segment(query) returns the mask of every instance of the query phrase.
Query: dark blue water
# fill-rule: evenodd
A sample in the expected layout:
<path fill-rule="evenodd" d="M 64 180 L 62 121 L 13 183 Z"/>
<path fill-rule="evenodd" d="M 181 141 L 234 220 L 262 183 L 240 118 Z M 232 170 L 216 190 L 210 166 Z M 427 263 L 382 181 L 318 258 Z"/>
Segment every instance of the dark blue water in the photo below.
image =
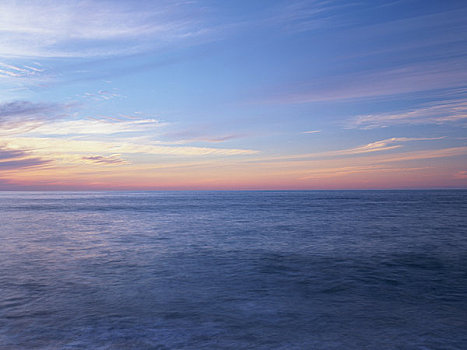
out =
<path fill-rule="evenodd" d="M 467 191 L 310 191 L 306 192 L 152 192 L 130 193 L 0 193 L 0 349 L 347 349 L 441 349 L 467 349 Z"/>

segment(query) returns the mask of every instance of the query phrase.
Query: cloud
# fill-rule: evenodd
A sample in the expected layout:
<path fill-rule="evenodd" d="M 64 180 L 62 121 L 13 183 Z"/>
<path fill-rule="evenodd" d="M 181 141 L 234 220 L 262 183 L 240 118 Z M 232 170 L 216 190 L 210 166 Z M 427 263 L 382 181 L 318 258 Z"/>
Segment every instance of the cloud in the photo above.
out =
<path fill-rule="evenodd" d="M 459 100 L 453 100 L 429 104 L 421 107 L 407 111 L 403 111 L 392 113 L 385 113 L 361 115 L 355 117 L 347 124 L 351 128 L 358 128 L 369 129 L 386 127 L 395 125 L 414 124 L 443 124 L 467 120 L 467 99 L 464 98 Z"/>
<path fill-rule="evenodd" d="M 327 159 L 319 157 L 298 157 L 292 158 L 284 157 L 280 157 L 265 159 L 257 159 L 245 162 L 266 165 L 273 167 L 280 167 L 284 169 L 302 168 L 314 168 L 319 167 L 317 171 L 321 169 L 326 172 L 325 164 L 331 164 L 333 169 L 342 169 L 346 163 L 348 167 L 370 167 L 390 163 L 396 163 L 430 159 L 457 157 L 467 155 L 467 146 L 461 146 L 459 147 L 450 147 L 446 148 L 417 151 L 411 151 L 387 154 L 369 155 L 360 154 L 359 156 L 351 158 L 338 158 L 336 164 L 336 159 Z"/>
<path fill-rule="evenodd" d="M 2 149 L 0 146 L 0 161 L 4 160 L 5 159 L 18 158 L 24 156 L 26 153 L 24 151 L 18 150 L 14 150 Z"/>
<path fill-rule="evenodd" d="M 125 133 L 146 132 L 155 128 L 162 126 L 163 124 L 154 119 L 124 120 L 110 117 L 104 117 L 99 119 L 93 118 L 70 120 L 58 120 L 39 126 L 33 130 L 36 135 L 48 136 L 49 135 L 61 136 L 80 135 L 110 135 L 120 133 Z"/>
<path fill-rule="evenodd" d="M 353 148 L 346 149 L 321 153 L 328 156 L 332 156 L 351 155 L 360 154 L 364 153 L 377 152 L 389 150 L 401 147 L 401 145 L 391 145 L 399 140 L 396 138 L 392 138 L 390 139 L 382 140 L 373 142 L 365 145 Z"/>
<path fill-rule="evenodd" d="M 210 147 L 195 147 L 168 145 L 175 142 L 165 142 L 151 140 L 157 133 L 157 129 L 165 124 L 155 119 L 144 119 L 140 116 L 122 115 L 115 117 L 90 117 L 83 119 L 78 119 L 67 116 L 63 105 L 16 101 L 0 105 L 0 133 L 3 137 L 3 141 L 12 149 L 27 149 L 48 159 L 65 160 L 75 163 L 80 159 L 89 162 L 105 164 L 121 164 L 125 162 L 113 155 L 118 154 L 134 154 L 184 156 L 224 156 L 249 155 L 257 153 L 257 151 L 246 149 L 218 148 Z M 189 141 L 220 142 L 237 137 L 237 135 L 225 135 L 210 137 L 203 136 Z M 71 159 L 77 155 L 81 155 L 79 159 Z M 69 119 L 60 119 L 66 115 Z"/>
<path fill-rule="evenodd" d="M 391 19 L 391 15 L 387 15 L 387 20 L 382 23 L 380 21 L 375 24 L 372 17 L 368 16 L 362 16 L 361 12 L 379 11 L 377 12 L 385 11 L 384 7 L 390 7 L 398 4 L 398 0 L 382 3 L 378 1 L 369 1 L 365 2 L 351 1 L 327 0 L 302 0 L 286 1 L 279 1 L 278 5 L 273 7 L 266 22 L 279 27 L 287 32 L 294 33 L 307 32 L 325 30 L 341 30 L 345 28 L 346 32 L 355 28 L 362 31 L 358 36 L 362 37 L 369 34 L 373 31 L 380 31 L 389 28 L 393 30 L 395 26 L 400 27 L 407 27 L 407 25 L 412 25 L 426 27 L 426 20 L 436 21 L 436 19 L 429 15 L 422 15 L 415 18 L 403 19 L 404 20 Z"/>
<path fill-rule="evenodd" d="M 120 154 L 137 154 L 158 155 L 181 156 L 189 157 L 200 156 L 228 156 L 251 155 L 259 152 L 247 149 L 233 149 L 223 148 L 201 147 L 175 146 L 163 146 L 147 142 L 144 144 L 140 144 L 132 142 L 115 142 L 76 140 L 58 138 L 36 137 L 16 137 L 3 139 L 11 148 L 18 149 L 29 149 L 33 150 L 37 153 L 45 154 L 49 157 L 53 155 L 68 154 L 86 154 L 98 152 L 105 155 Z"/>
<path fill-rule="evenodd" d="M 397 162 L 415 160 L 424 159 L 445 158 L 449 157 L 462 156 L 467 154 L 467 146 L 462 146 L 460 147 L 454 147 L 432 150 L 428 150 L 411 152 L 407 152 L 377 160 L 377 162 L 383 163 L 392 162 Z"/>
<path fill-rule="evenodd" d="M 66 116 L 66 109 L 71 106 L 48 103 L 35 103 L 27 101 L 13 101 L 13 102 L 0 103 L 0 135 L 8 135 L 20 133 L 32 130 L 40 126 L 46 122 L 61 118 Z"/>
<path fill-rule="evenodd" d="M 8 64 L 0 61 L 0 78 L 28 78 L 39 75 L 45 70 L 32 64 L 28 65 L 16 65 Z"/>
<path fill-rule="evenodd" d="M 163 133 L 165 134 L 161 135 L 169 140 L 173 140 L 177 143 L 186 143 L 197 142 L 218 143 L 226 141 L 240 138 L 246 136 L 242 134 L 228 134 L 214 135 L 206 130 L 210 127 L 206 126 L 202 128 L 197 127 L 178 131 Z"/>
<path fill-rule="evenodd" d="M 307 39 L 312 46 L 322 47 L 323 52 L 316 51 L 315 55 L 322 69 L 314 69 L 313 65 L 303 71 L 303 79 L 282 82 L 265 94 L 264 89 L 260 90 L 257 102 L 272 104 L 297 104 L 330 101 L 346 101 L 360 99 L 370 99 L 393 98 L 402 94 L 464 86 L 467 79 L 466 48 L 459 34 L 467 31 L 467 8 L 459 3 L 435 8 L 421 8 L 417 11 L 407 11 L 408 7 L 401 1 L 386 2 L 376 1 L 357 2 L 309 0 L 279 2 L 278 11 L 273 22 L 293 31 L 311 31 L 322 30 L 322 39 L 315 33 L 307 33 Z M 321 40 L 329 41 L 325 46 Z M 376 13 L 384 13 L 383 17 Z M 323 69 L 328 72 L 323 75 Z"/>
<path fill-rule="evenodd" d="M 428 138 L 418 138 L 396 137 L 391 138 L 373 142 L 366 145 L 361 146 L 353 148 L 338 151 L 334 151 L 326 152 L 330 155 L 350 155 L 382 151 L 389 150 L 401 147 L 401 144 L 393 145 L 395 143 L 399 143 L 415 141 L 423 141 L 438 140 L 444 137 Z"/>
<path fill-rule="evenodd" d="M 403 173 L 413 171 L 417 171 L 429 169 L 429 167 L 404 167 L 400 168 L 396 167 L 390 167 L 382 165 L 359 165 L 355 166 L 346 166 L 340 167 L 322 168 L 314 170 L 307 170 L 305 173 L 306 175 L 300 178 L 304 180 L 309 179 L 318 179 L 322 178 L 326 179 L 330 177 L 334 177 L 345 176 L 353 174 L 359 174 L 363 173 L 366 174 L 375 173 L 379 174 L 388 173 Z"/>
<path fill-rule="evenodd" d="M 24 134 L 31 134 L 45 136 L 51 135 L 58 136 L 83 135 L 110 135 L 120 133 L 128 133 L 143 132 L 165 125 L 156 119 L 128 116 L 106 117 L 90 117 L 83 119 L 73 119 L 69 112 L 73 104 L 68 105 L 49 103 L 35 103 L 27 101 L 14 101 L 0 104 L 0 136 L 4 136 Z"/>
<path fill-rule="evenodd" d="M 283 156 L 277 157 L 263 158 L 262 161 L 292 160 L 301 160 L 345 156 L 349 156 L 393 150 L 402 147 L 401 143 L 417 141 L 427 141 L 443 139 L 445 137 L 427 138 L 419 138 L 397 137 L 376 141 L 363 145 L 355 147 L 332 151 L 328 151 L 295 155 Z"/>
<path fill-rule="evenodd" d="M 117 97 L 120 97 L 121 95 L 115 92 L 104 90 L 100 90 L 95 93 L 86 92 L 81 96 L 87 99 L 90 99 L 94 101 L 105 101 L 110 100 Z"/>
<path fill-rule="evenodd" d="M 121 158 L 119 154 L 113 154 L 115 155 L 105 156 L 98 155 L 86 156 L 82 157 L 81 159 L 87 162 L 99 164 L 110 165 L 117 165 L 128 164 L 126 161 Z"/>
<path fill-rule="evenodd" d="M 378 152 L 390 150 L 402 147 L 399 143 L 414 141 L 418 141 L 437 140 L 443 138 L 416 138 L 398 137 L 390 138 L 369 143 L 369 144 L 364 145 L 352 148 L 333 151 L 324 152 L 315 154 L 321 156 L 338 156 L 355 155 L 367 153 Z"/>
<path fill-rule="evenodd" d="M 185 40 L 202 34 L 204 29 L 199 22 L 196 10 L 189 1 L 169 1 L 164 0 L 145 2 L 93 1 L 76 0 L 60 2 L 50 0 L 32 1 L 17 1 L 5 0 L 0 3 L 0 56 L 7 57 L 85 57 L 135 53 L 176 41 Z"/>
<path fill-rule="evenodd" d="M 311 131 L 307 131 L 301 132 L 304 134 L 314 134 L 319 133 L 322 131 L 320 130 L 309 130 Z"/>
<path fill-rule="evenodd" d="M 342 18 L 336 20 L 340 9 L 349 5 L 337 5 L 336 1 L 324 0 L 300 0 L 291 2 L 289 1 L 279 5 L 273 11 L 268 21 L 274 24 L 279 25 L 287 31 L 292 32 L 303 32 L 321 29 L 332 26 L 342 26 Z"/>
<path fill-rule="evenodd" d="M 51 161 L 36 157 L 30 157 L 28 152 L 21 150 L 9 149 L 3 146 L 0 146 L 0 171 L 11 170 L 26 168 L 32 167 L 45 164 Z"/>
<path fill-rule="evenodd" d="M 288 85 L 295 86 L 294 90 L 272 92 L 271 96 L 258 101 L 263 103 L 274 104 L 298 104 L 333 101 L 344 101 L 374 98 L 393 97 L 398 95 L 439 89 L 456 88 L 464 86 L 467 79 L 467 66 L 464 59 L 450 58 L 432 62 L 398 66 L 394 68 L 366 70 L 355 73 L 345 73 L 341 75 L 329 76 L 324 79 L 311 79 L 312 83 L 297 83 Z"/>
<path fill-rule="evenodd" d="M 454 177 L 458 179 L 467 179 L 467 171 L 458 171 L 458 172 L 454 174 Z"/>
<path fill-rule="evenodd" d="M 45 164 L 51 161 L 45 160 L 44 160 L 40 158 L 25 158 L 27 159 L 22 159 L 6 161 L 1 161 L 0 164 L 0 171 L 7 170 L 12 170 L 26 168 L 32 167 Z"/>

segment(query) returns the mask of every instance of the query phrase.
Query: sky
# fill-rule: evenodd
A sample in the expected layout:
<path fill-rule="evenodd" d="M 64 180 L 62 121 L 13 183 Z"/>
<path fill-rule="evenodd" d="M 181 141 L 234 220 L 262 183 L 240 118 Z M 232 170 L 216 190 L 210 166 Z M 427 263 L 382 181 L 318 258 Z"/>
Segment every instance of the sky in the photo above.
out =
<path fill-rule="evenodd" d="M 467 2 L 450 0 L 373 0 L 349 1 L 327 0 L 274 0 L 32 1 L 0 1 L 0 190 L 175 190 L 380 189 L 467 188 Z"/>

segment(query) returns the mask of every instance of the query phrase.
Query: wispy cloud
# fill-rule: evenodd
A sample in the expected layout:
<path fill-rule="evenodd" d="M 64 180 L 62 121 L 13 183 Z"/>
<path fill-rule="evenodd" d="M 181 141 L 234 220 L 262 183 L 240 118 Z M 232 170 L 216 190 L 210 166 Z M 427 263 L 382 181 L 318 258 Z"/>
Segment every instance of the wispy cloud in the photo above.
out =
<path fill-rule="evenodd" d="M 377 162 L 383 163 L 394 162 L 399 162 L 415 160 L 424 159 L 445 158 L 459 156 L 463 156 L 467 155 L 467 146 L 462 146 L 458 147 L 452 147 L 430 150 L 417 151 L 407 152 L 402 153 L 377 160 Z"/>
<path fill-rule="evenodd" d="M 3 149 L 0 145 L 0 161 L 7 159 L 18 158 L 22 157 L 26 154 L 24 151 L 18 150 L 11 150 L 4 148 Z"/>
<path fill-rule="evenodd" d="M 314 134 L 319 133 L 322 131 L 320 130 L 311 130 L 302 132 L 304 134 Z"/>
<path fill-rule="evenodd" d="M 322 29 L 323 28 L 333 26 L 342 26 L 344 20 L 341 18 L 337 19 L 340 9 L 350 6 L 355 6 L 355 4 L 340 4 L 336 1 L 332 0 L 301 0 L 297 1 L 288 1 L 277 6 L 273 10 L 269 21 L 284 28 L 290 32 L 303 32 Z"/>
<path fill-rule="evenodd" d="M 396 125 L 411 124 L 441 124 L 467 120 L 467 99 L 464 98 L 459 100 L 449 100 L 441 102 L 428 104 L 424 106 L 406 111 L 401 111 L 393 113 L 384 113 L 364 115 L 360 115 L 353 118 L 347 125 L 352 128 L 358 128 L 369 129 L 385 127 Z"/>
<path fill-rule="evenodd" d="M 94 101 L 105 101 L 110 100 L 117 97 L 121 97 L 122 96 L 118 93 L 114 91 L 103 90 L 99 90 L 95 93 L 87 92 L 80 96 L 86 99 L 90 99 Z"/>
<path fill-rule="evenodd" d="M 154 119 L 124 120 L 120 120 L 104 118 L 99 119 L 95 118 L 85 118 L 87 119 L 63 120 L 59 120 L 50 122 L 37 127 L 32 131 L 36 135 L 41 135 L 44 137 L 53 135 L 56 136 L 69 136 L 80 135 L 84 136 L 101 135 L 109 135 L 123 133 L 136 133 L 147 132 L 155 129 L 163 124 Z"/>
<path fill-rule="evenodd" d="M 38 66 L 33 66 L 33 64 L 29 65 L 16 65 L 8 64 L 0 61 L 0 78 L 28 78 L 33 77 L 38 75 L 44 71 L 44 69 Z"/>
<path fill-rule="evenodd" d="M 48 159 L 65 160 L 75 163 L 82 161 L 97 164 L 122 164 L 126 163 L 117 154 L 163 155 L 180 157 L 203 156 L 231 156 L 256 154 L 255 150 L 245 149 L 202 147 L 195 147 L 176 145 L 184 142 L 166 142 L 154 140 L 155 136 L 161 133 L 157 129 L 165 125 L 154 118 L 145 118 L 140 115 L 119 115 L 115 117 L 96 117 L 80 118 L 66 114 L 66 107 L 62 105 L 17 101 L 0 105 L 0 133 L 3 137 L 3 142 L 13 150 L 19 150 L 28 149 L 35 154 Z M 206 142 L 220 142 L 236 137 L 236 135 L 222 135 L 222 136 L 194 139 L 189 142 L 201 141 Z"/>
<path fill-rule="evenodd" d="M 141 133 L 153 130 L 164 125 L 164 124 L 157 120 L 152 118 L 145 118 L 141 116 L 129 116 L 119 115 L 115 117 L 104 116 L 81 118 L 70 112 L 76 104 L 72 103 L 66 105 L 53 103 L 39 103 L 27 101 L 14 101 L 0 104 L 0 136 L 23 135 L 32 135 L 44 137 L 51 136 L 76 136 L 109 135 L 123 133 Z"/>
<path fill-rule="evenodd" d="M 368 3 L 306 0 L 290 2 L 281 7 L 283 19 L 291 28 L 309 30 L 325 27 L 333 32 L 332 40 L 343 42 L 353 42 L 351 54 L 338 54 L 342 51 L 335 48 L 336 55 L 328 58 L 337 67 L 334 74 L 331 69 L 324 79 L 321 71 L 314 77 L 312 67 L 303 81 L 288 82 L 270 92 L 270 96 L 259 100 L 266 103 L 295 104 L 329 101 L 346 101 L 358 99 L 380 98 L 415 92 L 464 86 L 467 80 L 466 49 L 459 34 L 467 30 L 467 24 L 465 20 L 467 13 L 465 6 L 454 9 L 448 6 L 440 8 L 436 12 L 423 10 L 403 17 L 397 15 L 398 11 L 390 11 L 381 19 L 377 21 L 365 14 L 381 6 L 380 2 Z M 381 58 L 361 58 L 372 54 L 380 54 Z M 398 7 L 399 1 L 383 4 Z M 405 38 L 395 42 L 394 38 Z M 284 85 L 289 87 L 285 90 Z"/>
<path fill-rule="evenodd" d="M 387 139 L 373 142 L 365 145 L 353 148 L 346 149 L 334 151 L 324 152 L 320 155 L 331 156 L 337 156 L 350 155 L 361 154 L 365 153 L 378 152 L 390 150 L 401 147 L 400 144 L 393 145 L 398 141 L 406 141 L 406 138 L 390 138 L 392 139 Z"/>
<path fill-rule="evenodd" d="M 332 151 L 328 151 L 285 156 L 264 158 L 259 161 L 295 160 L 299 160 L 316 159 L 334 157 L 361 155 L 371 153 L 387 151 L 401 148 L 403 143 L 407 142 L 440 140 L 445 137 L 427 138 L 394 137 L 386 139 L 372 142 L 364 145 Z"/>
<path fill-rule="evenodd" d="M 45 123 L 61 118 L 67 115 L 67 110 L 71 105 L 67 105 L 48 103 L 38 103 L 26 101 L 13 101 L 13 102 L 0 103 L 0 135 L 8 135 L 26 132 L 37 128 Z"/>
<path fill-rule="evenodd" d="M 401 65 L 395 68 L 375 69 L 326 77 L 325 79 L 313 79 L 311 83 L 297 83 L 293 89 L 288 91 L 277 91 L 269 97 L 259 100 L 260 102 L 274 104 L 300 104 L 317 102 L 344 101 L 387 97 L 405 94 L 439 89 L 456 88 L 464 86 L 467 79 L 467 70 L 467 66 L 464 59 L 452 58 L 433 62 L 405 65 Z"/>
<path fill-rule="evenodd" d="M 202 128 L 198 127 L 194 127 L 186 129 L 177 131 L 167 132 L 160 136 L 164 137 L 163 138 L 176 143 L 181 144 L 196 142 L 217 143 L 227 141 L 244 137 L 246 135 L 240 134 L 215 134 L 208 131 L 209 127 Z"/>
<path fill-rule="evenodd" d="M 283 169 L 300 169 L 299 172 L 308 171 L 318 172 L 330 168 L 329 174 L 334 169 L 358 167 L 373 167 L 377 165 L 386 168 L 385 164 L 398 163 L 405 164 L 400 169 L 404 168 L 408 162 L 441 158 L 464 157 L 467 155 L 467 146 L 461 146 L 459 147 L 452 147 L 415 151 L 409 151 L 385 154 L 380 154 L 376 155 L 372 154 L 360 154 L 352 158 L 339 158 L 313 157 L 293 158 L 281 157 L 265 159 L 257 159 L 245 162 L 267 166 L 274 168 L 280 167 Z M 390 168 L 395 167 L 392 164 Z"/>
<path fill-rule="evenodd" d="M 83 156 L 81 159 L 87 162 L 102 165 L 118 165 L 129 164 L 118 154 L 113 154 L 115 155 L 105 156 L 99 155 Z"/>
<path fill-rule="evenodd" d="M 396 173 L 417 171 L 429 169 L 428 167 L 398 167 L 379 165 L 363 165 L 359 166 L 348 166 L 338 167 L 324 168 L 306 171 L 305 174 L 307 174 L 299 179 L 305 180 L 308 179 L 319 179 L 323 178 L 347 176 L 353 174 L 370 174 L 374 173 L 379 174 L 392 173 Z"/>
<path fill-rule="evenodd" d="M 167 1 L 163 0 L 147 2 L 83 1 L 79 0 L 60 2 L 47 0 L 35 1 L 15 1 L 5 0 L 0 3 L 0 56 L 7 57 L 84 57 L 136 52 L 170 42 L 192 38 L 202 33 L 203 29 L 196 17 L 196 12 L 189 1 Z"/>
<path fill-rule="evenodd" d="M 460 179 L 467 179 L 467 171 L 460 171 L 454 174 L 454 176 L 455 178 Z"/>
<path fill-rule="evenodd" d="M 69 139 L 38 137 L 16 137 L 14 138 L 5 138 L 4 141 L 13 149 L 29 149 L 41 154 L 49 156 L 65 154 L 92 154 L 98 152 L 105 155 L 120 154 L 135 154 L 158 155 L 181 156 L 191 157 L 192 156 L 226 156 L 249 155 L 259 153 L 255 150 L 202 147 L 176 146 L 163 146 L 147 142 L 140 144 L 132 142 L 100 141 L 75 140 Z"/>
<path fill-rule="evenodd" d="M 40 158 L 27 158 L 23 159 L 18 159 L 6 161 L 1 161 L 0 164 L 0 171 L 3 170 L 13 170 L 27 168 L 45 164 L 49 162 L 48 160 L 44 160 Z"/>
<path fill-rule="evenodd" d="M 347 149 L 325 152 L 319 154 L 322 156 L 336 156 L 355 155 L 367 153 L 378 152 L 390 150 L 402 147 L 401 143 L 415 141 L 425 141 L 438 140 L 444 137 L 430 138 L 419 138 L 397 137 L 391 138 L 373 142 L 365 145 Z"/>
<path fill-rule="evenodd" d="M 4 146 L 0 146 L 0 171 L 13 170 L 27 168 L 41 165 L 51 162 L 48 160 L 37 157 L 30 156 L 29 152 L 23 150 L 13 149 L 9 149 Z"/>

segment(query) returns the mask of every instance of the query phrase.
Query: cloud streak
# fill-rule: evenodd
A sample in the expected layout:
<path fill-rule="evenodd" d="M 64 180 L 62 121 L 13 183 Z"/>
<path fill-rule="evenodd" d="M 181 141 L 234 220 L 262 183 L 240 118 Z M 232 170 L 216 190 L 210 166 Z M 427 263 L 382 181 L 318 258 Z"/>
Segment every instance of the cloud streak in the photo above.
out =
<path fill-rule="evenodd" d="M 411 125 L 422 124 L 442 124 L 456 122 L 465 122 L 467 119 L 467 99 L 464 98 L 459 100 L 449 100 L 439 103 L 434 103 L 418 108 L 407 111 L 403 111 L 394 113 L 385 113 L 362 115 L 354 117 L 349 123 L 349 128 L 356 128 L 369 129 L 386 127 L 396 125 L 413 124 Z"/>
<path fill-rule="evenodd" d="M 18 158 L 24 156 L 26 153 L 24 151 L 18 150 L 11 150 L 0 147 L 0 161 L 7 159 L 7 160 L 13 158 Z"/>
<path fill-rule="evenodd" d="M 360 166 L 348 166 L 338 167 L 324 168 L 315 170 L 305 171 L 306 175 L 299 179 L 305 180 L 310 179 L 320 179 L 322 178 L 327 179 L 331 177 L 337 177 L 346 176 L 354 174 L 370 174 L 399 173 L 417 171 L 429 169 L 429 167 L 390 167 L 382 165 L 364 165 Z"/>
<path fill-rule="evenodd" d="M 22 150 L 9 149 L 3 146 L 0 146 L 0 171 L 13 170 L 33 167 L 46 164 L 51 161 L 37 157 L 33 157 L 29 156 L 29 152 Z"/>
<path fill-rule="evenodd" d="M 87 92 L 82 95 L 83 98 L 89 99 L 95 101 L 107 101 L 117 97 L 121 97 L 121 95 L 113 91 L 103 90 L 99 90 L 95 93 Z"/>
<path fill-rule="evenodd" d="M 114 155 L 106 156 L 97 155 L 87 156 L 80 158 L 86 162 L 93 163 L 101 165 L 118 165 L 129 164 L 117 154 Z"/>
<path fill-rule="evenodd" d="M 66 120 L 59 120 L 44 124 L 39 126 L 32 131 L 37 135 L 48 136 L 52 135 L 59 136 L 66 136 L 81 135 L 83 136 L 110 135 L 122 133 L 139 133 L 154 129 L 163 125 L 163 124 L 154 119 L 124 120 L 110 119 L 99 118 L 101 119 L 91 118 L 86 119 Z"/>
<path fill-rule="evenodd" d="M 339 4 L 335 1 L 331 0 L 299 0 L 301 1 L 286 2 L 274 9 L 271 16 L 267 21 L 280 26 L 289 32 L 304 32 L 316 30 L 332 26 L 343 26 L 345 22 L 342 18 L 338 18 L 339 10 L 350 5 L 346 4 Z"/>
<path fill-rule="evenodd" d="M 0 135 L 10 135 L 30 131 L 42 125 L 47 122 L 62 118 L 67 115 L 66 111 L 70 106 L 66 105 L 47 103 L 35 103 L 27 101 L 13 101 L 13 102 L 0 103 Z"/>
<path fill-rule="evenodd" d="M 127 116 L 109 117 L 90 117 L 83 119 L 77 119 L 70 114 L 70 110 L 73 104 L 37 103 L 26 101 L 14 101 L 0 104 L 0 136 L 24 135 L 57 136 L 82 136 L 107 135 L 129 133 L 143 133 L 164 125 L 156 119 Z"/>
<path fill-rule="evenodd" d="M 24 159 L 21 159 L 5 161 L 0 161 L 0 171 L 7 170 L 14 170 L 33 167 L 41 165 L 43 165 L 50 162 L 51 161 L 40 159 L 42 158 L 28 158 Z"/>
<path fill-rule="evenodd" d="M 363 145 L 355 147 L 338 150 L 303 154 L 264 158 L 260 161 L 294 160 L 299 160 L 314 159 L 335 157 L 359 155 L 371 153 L 387 151 L 397 149 L 402 147 L 402 143 L 418 141 L 429 141 L 442 139 L 445 137 L 427 138 L 419 138 L 397 137 L 376 141 Z"/>
<path fill-rule="evenodd" d="M 0 78 L 28 78 L 33 77 L 38 75 L 44 71 L 44 69 L 37 67 L 24 65 L 24 66 L 8 64 L 0 61 Z"/>
<path fill-rule="evenodd" d="M 188 1 L 158 1 L 146 2 L 84 1 L 79 0 L 60 2 L 45 0 L 31 2 L 6 0 L 0 3 L 0 57 L 86 57 L 134 53 L 142 51 L 150 47 L 157 47 L 167 43 L 195 37 L 203 32 L 203 27 L 194 18 L 196 12 Z"/>
<path fill-rule="evenodd" d="M 244 137 L 246 135 L 240 134 L 226 134 L 214 135 L 208 131 L 209 127 L 205 126 L 206 127 L 197 127 L 183 130 L 164 133 L 162 136 L 169 140 L 173 140 L 177 143 L 181 144 L 195 142 L 218 143 Z"/>
<path fill-rule="evenodd" d="M 385 98 L 398 95 L 439 89 L 456 88 L 464 86 L 467 79 L 467 66 L 464 59 L 445 59 L 439 61 L 413 65 L 402 65 L 395 68 L 363 71 L 356 73 L 345 73 L 341 75 L 330 76 L 325 79 L 313 79 L 313 83 L 302 84 L 298 83 L 300 91 L 283 91 L 272 93 L 270 97 L 258 101 L 270 104 L 299 104 L 319 102 L 344 101 L 374 98 Z"/>
<path fill-rule="evenodd" d="M 141 144 L 129 142 L 116 142 L 94 141 L 63 139 L 42 137 L 38 138 L 17 137 L 4 140 L 12 148 L 29 149 L 49 155 L 54 154 L 86 154 L 98 152 L 105 154 L 136 154 L 159 155 L 182 156 L 190 157 L 195 156 L 229 156 L 250 155 L 258 153 L 258 151 L 246 149 L 235 149 L 202 147 L 176 146 L 163 146 L 149 143 Z"/>

